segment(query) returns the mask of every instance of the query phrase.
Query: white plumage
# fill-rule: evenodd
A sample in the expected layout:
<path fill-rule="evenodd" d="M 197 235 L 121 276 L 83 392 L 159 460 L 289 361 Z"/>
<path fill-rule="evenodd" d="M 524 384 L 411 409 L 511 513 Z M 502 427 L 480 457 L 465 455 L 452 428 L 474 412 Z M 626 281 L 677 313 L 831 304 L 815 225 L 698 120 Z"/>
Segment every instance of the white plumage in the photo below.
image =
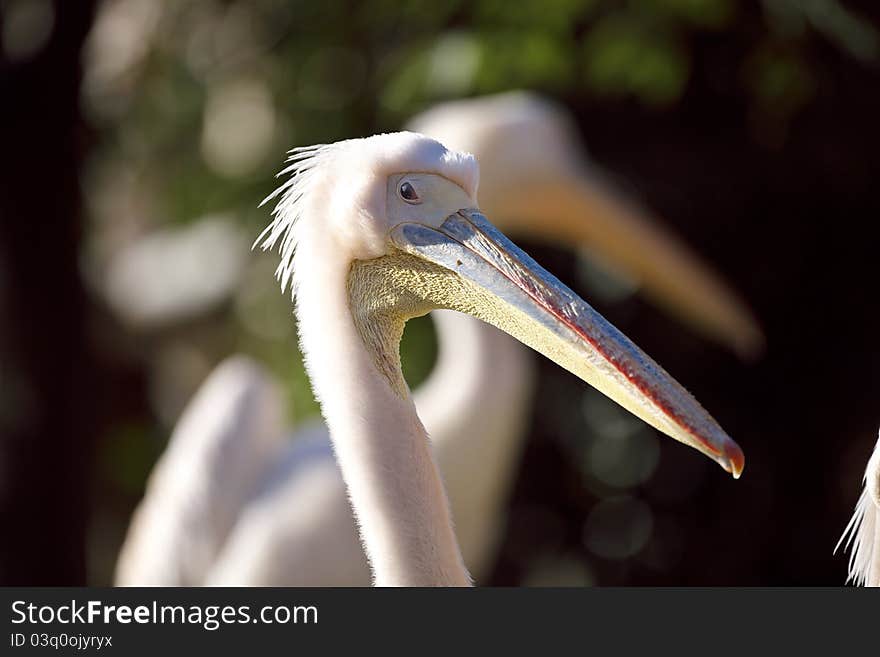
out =
<path fill-rule="evenodd" d="M 852 581 L 854 584 L 875 587 L 880 586 L 880 439 L 879 439 L 867 464 L 863 480 L 864 488 L 856 505 L 855 511 L 835 549 L 835 553 L 843 544 L 846 551 L 850 550 L 848 581 Z"/>

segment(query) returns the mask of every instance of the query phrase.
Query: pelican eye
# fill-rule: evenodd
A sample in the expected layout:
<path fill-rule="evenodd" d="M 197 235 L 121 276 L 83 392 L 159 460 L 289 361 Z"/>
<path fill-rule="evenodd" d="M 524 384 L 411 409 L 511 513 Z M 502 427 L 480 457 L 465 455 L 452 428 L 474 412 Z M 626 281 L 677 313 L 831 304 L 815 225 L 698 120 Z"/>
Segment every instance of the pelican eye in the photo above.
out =
<path fill-rule="evenodd" d="M 409 181 L 404 181 L 399 185 L 398 193 L 403 200 L 409 203 L 417 203 L 421 200 L 413 185 Z"/>

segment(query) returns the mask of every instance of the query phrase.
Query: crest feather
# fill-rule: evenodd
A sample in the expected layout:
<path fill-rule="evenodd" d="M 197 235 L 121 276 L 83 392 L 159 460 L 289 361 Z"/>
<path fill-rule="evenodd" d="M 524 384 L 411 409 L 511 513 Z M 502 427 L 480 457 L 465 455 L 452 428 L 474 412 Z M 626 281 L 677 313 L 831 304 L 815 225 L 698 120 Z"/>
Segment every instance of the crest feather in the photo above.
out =
<path fill-rule="evenodd" d="M 285 166 L 277 177 L 291 176 L 262 201 L 261 205 L 277 199 L 271 222 L 259 236 L 254 245 L 269 250 L 280 244 L 280 262 L 275 272 L 284 292 L 290 284 L 292 296 L 296 294 L 297 280 L 294 269 L 295 254 L 304 234 L 303 223 L 305 212 L 312 212 L 311 199 L 326 174 L 352 178 L 356 175 L 369 182 L 380 181 L 393 173 L 408 172 L 431 172 L 444 176 L 462 187 L 471 197 L 475 198 L 479 177 L 477 162 L 472 155 L 451 151 L 435 140 L 417 133 L 399 132 L 341 141 L 335 143 L 298 147 L 289 151 Z M 357 207 L 359 211 L 371 211 L 367 208 Z"/>
<path fill-rule="evenodd" d="M 289 152 L 284 167 L 275 177 L 291 176 L 260 203 L 260 207 L 271 201 L 278 199 L 272 213 L 273 219 L 257 238 L 253 247 L 259 246 L 262 250 L 270 250 L 280 243 L 281 258 L 275 273 L 284 292 L 290 284 L 292 296 L 296 292 L 293 280 L 294 257 L 298 240 L 297 226 L 302 216 L 306 200 L 314 182 L 318 169 L 332 154 L 338 144 L 318 144 L 293 148 Z"/>

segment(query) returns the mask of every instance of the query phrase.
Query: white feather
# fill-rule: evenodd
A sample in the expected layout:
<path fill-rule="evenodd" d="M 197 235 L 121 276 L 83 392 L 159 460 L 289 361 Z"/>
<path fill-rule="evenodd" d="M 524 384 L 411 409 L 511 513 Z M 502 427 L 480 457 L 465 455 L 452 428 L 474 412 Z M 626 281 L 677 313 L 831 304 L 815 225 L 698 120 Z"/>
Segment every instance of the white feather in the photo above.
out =
<path fill-rule="evenodd" d="M 854 513 L 834 549 L 834 554 L 843 545 L 845 551 L 850 551 L 847 582 L 852 581 L 855 585 L 870 586 L 880 586 L 880 525 L 877 520 L 880 515 L 880 440 L 879 438 L 868 464 L 863 479 L 864 488 L 856 505 Z"/>
<path fill-rule="evenodd" d="M 295 287 L 292 283 L 296 246 L 298 242 L 297 227 L 303 215 L 305 206 L 304 199 L 308 198 L 321 167 L 331 156 L 337 144 L 320 144 L 290 149 L 286 162 L 287 166 L 280 171 L 276 177 L 290 176 L 284 182 L 260 203 L 260 207 L 281 196 L 272 212 L 273 219 L 257 238 L 254 247 L 258 245 L 264 250 L 272 250 L 280 240 L 280 261 L 276 271 L 276 276 L 280 282 L 284 292 L 291 283 L 291 294 L 295 295 Z"/>

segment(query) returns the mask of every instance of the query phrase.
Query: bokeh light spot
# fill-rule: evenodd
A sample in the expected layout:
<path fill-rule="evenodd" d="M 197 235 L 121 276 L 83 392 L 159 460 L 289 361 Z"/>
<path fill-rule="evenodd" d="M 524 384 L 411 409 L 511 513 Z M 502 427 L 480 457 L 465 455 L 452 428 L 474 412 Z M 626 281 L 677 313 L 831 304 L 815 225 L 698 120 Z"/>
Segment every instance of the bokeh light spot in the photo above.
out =
<path fill-rule="evenodd" d="M 592 509 L 585 524 L 583 537 L 586 547 L 597 556 L 613 560 L 621 560 L 634 556 L 644 548 L 651 536 L 653 524 L 653 517 L 650 509 L 644 502 L 629 496 L 621 496 L 602 500 Z"/>
<path fill-rule="evenodd" d="M 2 44 L 4 53 L 12 60 L 22 60 L 29 59 L 40 51 L 47 43 L 51 35 L 55 19 L 55 15 L 53 7 L 49 0 L 16 0 L 7 4 L 4 9 L 2 25 Z"/>

